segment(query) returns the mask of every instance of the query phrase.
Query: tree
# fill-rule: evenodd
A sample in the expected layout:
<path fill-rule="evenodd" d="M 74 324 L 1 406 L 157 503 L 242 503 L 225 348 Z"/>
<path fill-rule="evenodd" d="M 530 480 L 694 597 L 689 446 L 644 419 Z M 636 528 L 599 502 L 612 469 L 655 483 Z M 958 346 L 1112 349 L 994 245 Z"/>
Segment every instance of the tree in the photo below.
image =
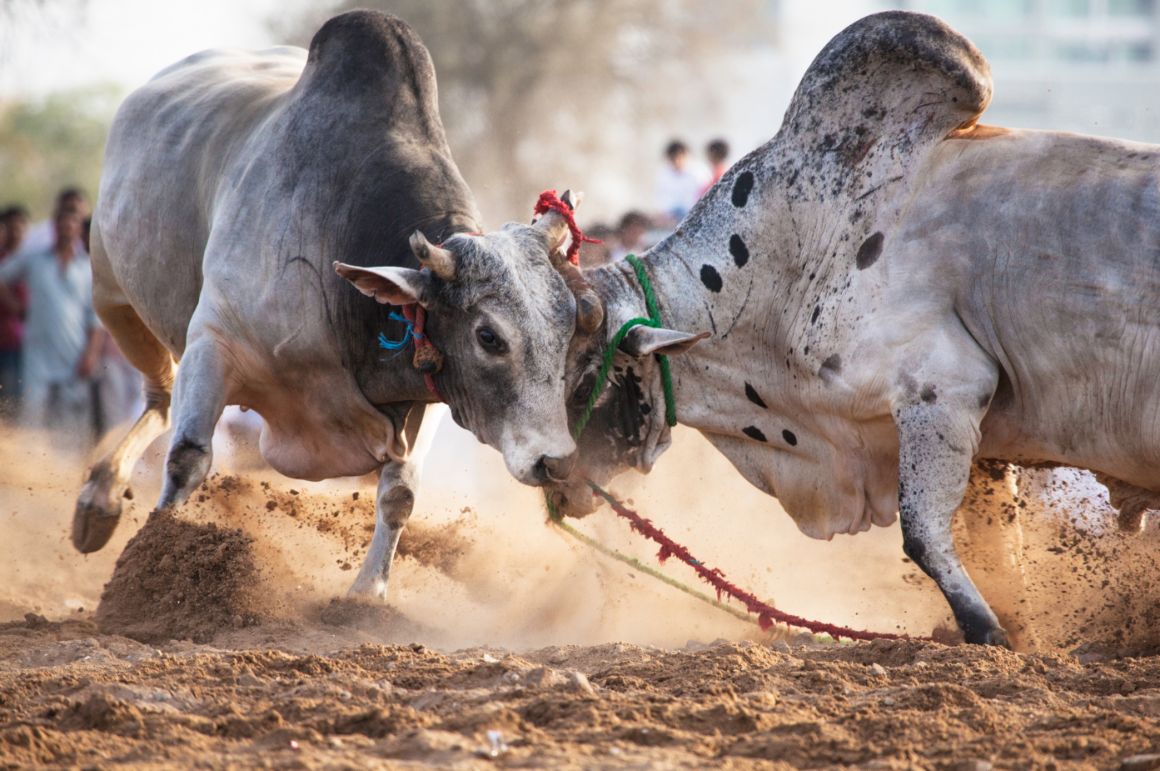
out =
<path fill-rule="evenodd" d="M 64 186 L 79 185 L 95 197 L 108 127 L 120 94 L 116 87 L 55 93 L 42 99 L 0 103 L 0 207 L 12 203 L 24 203 L 38 216 L 47 215 L 57 191 Z"/>
<path fill-rule="evenodd" d="M 291 22 L 291 37 L 304 46 L 326 17 L 350 8 L 370 6 L 396 14 L 414 27 L 431 52 L 438 76 L 441 111 L 453 152 L 491 227 L 509 219 L 526 219 L 540 189 L 571 186 L 590 193 L 586 213 L 608 217 L 630 206 L 648 206 L 663 144 L 671 135 L 684 134 L 718 111 L 728 89 L 732 53 L 769 34 L 768 3 L 757 0 L 714 2 L 707 0 L 464 0 L 455 3 L 432 0 L 344 0 Z"/>

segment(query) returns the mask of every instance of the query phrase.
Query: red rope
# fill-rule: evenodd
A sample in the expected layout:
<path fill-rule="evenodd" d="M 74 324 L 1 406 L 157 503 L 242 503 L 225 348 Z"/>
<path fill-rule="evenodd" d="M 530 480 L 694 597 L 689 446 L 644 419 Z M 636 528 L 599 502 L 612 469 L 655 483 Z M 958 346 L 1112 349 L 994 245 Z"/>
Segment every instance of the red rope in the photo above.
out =
<path fill-rule="evenodd" d="M 426 317 L 426 308 L 416 303 L 402 305 L 403 316 L 412 324 L 412 333 L 416 348 L 425 347 L 435 347 L 424 333 Z M 424 372 L 423 375 L 425 383 L 429 391 L 441 402 L 446 401 L 435 382 L 433 374 Z"/>
<path fill-rule="evenodd" d="M 566 254 L 567 259 L 574 265 L 579 265 L 579 251 L 582 243 L 603 243 L 598 239 L 590 238 L 584 235 L 575 221 L 572 208 L 558 197 L 555 190 L 548 190 L 541 193 L 534 209 L 534 214 L 541 215 L 551 211 L 556 211 L 564 218 L 572 238 L 571 243 Z"/>
<path fill-rule="evenodd" d="M 741 602 L 750 613 L 757 614 L 759 627 L 766 631 L 776 622 L 795 627 L 804 628 L 812 632 L 828 634 L 835 638 L 845 638 L 855 640 L 892 639 L 908 639 L 929 640 L 929 638 L 914 638 L 901 634 L 868 632 L 810 620 L 780 611 L 728 581 L 721 570 L 708 567 L 692 556 L 686 548 L 676 543 L 648 519 L 625 507 L 595 483 L 588 482 L 596 494 L 607 501 L 618 515 L 628 520 L 632 529 L 659 544 L 658 559 L 662 564 L 670 557 L 676 557 L 693 568 L 702 579 L 714 587 L 719 601 L 723 594 Z"/>

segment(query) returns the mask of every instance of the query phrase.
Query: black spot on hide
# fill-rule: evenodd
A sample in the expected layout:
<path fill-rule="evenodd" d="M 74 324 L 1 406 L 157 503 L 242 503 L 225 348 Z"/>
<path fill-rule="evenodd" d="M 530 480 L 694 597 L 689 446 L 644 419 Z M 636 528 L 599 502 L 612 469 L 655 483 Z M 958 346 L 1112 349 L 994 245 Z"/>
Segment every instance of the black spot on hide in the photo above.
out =
<path fill-rule="evenodd" d="M 839 354 L 832 354 L 823 361 L 818 373 L 823 380 L 828 380 L 841 372 L 841 360 Z"/>
<path fill-rule="evenodd" d="M 742 240 L 737 234 L 733 234 L 730 239 L 729 244 L 729 250 L 737 267 L 742 267 L 748 262 L 750 254 L 748 248 Z"/>
<path fill-rule="evenodd" d="M 923 388 L 920 394 L 921 400 L 925 403 L 931 404 L 937 402 L 937 393 L 934 385 L 928 383 Z"/>
<path fill-rule="evenodd" d="M 782 431 L 782 435 L 784 440 L 791 446 L 796 446 L 798 441 L 796 435 L 790 430 L 787 429 Z"/>
<path fill-rule="evenodd" d="M 750 383 L 746 382 L 744 385 L 745 394 L 750 401 L 756 405 L 764 409 L 767 408 L 767 405 Z"/>
<path fill-rule="evenodd" d="M 856 258 L 856 266 L 859 270 L 863 270 L 873 265 L 879 258 L 883 249 L 884 235 L 880 232 L 876 232 L 866 239 L 859 249 Z"/>
<path fill-rule="evenodd" d="M 743 433 L 753 439 L 762 442 L 767 442 L 767 439 L 763 432 L 753 426 L 747 426 L 742 429 Z"/>
<path fill-rule="evenodd" d="M 754 184 L 754 177 L 751 172 L 747 171 L 740 174 L 735 182 L 732 193 L 732 202 L 735 207 L 743 207 L 747 204 L 748 198 Z"/>
<path fill-rule="evenodd" d="M 811 318 L 811 324 L 816 323 L 820 315 L 821 310 L 820 305 L 816 305 L 813 311 Z"/>
<path fill-rule="evenodd" d="M 704 264 L 701 269 L 700 276 L 703 283 L 710 291 L 717 293 L 721 290 L 723 283 L 721 276 L 713 266 L 708 264 Z"/>

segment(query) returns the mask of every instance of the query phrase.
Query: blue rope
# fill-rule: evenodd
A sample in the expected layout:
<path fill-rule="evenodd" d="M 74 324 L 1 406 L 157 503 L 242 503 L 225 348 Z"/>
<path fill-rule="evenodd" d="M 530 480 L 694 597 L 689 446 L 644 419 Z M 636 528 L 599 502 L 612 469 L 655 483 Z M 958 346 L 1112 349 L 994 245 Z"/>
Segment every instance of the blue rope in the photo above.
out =
<path fill-rule="evenodd" d="M 380 332 L 378 339 L 379 346 L 383 349 L 390 351 L 399 351 L 406 347 L 411 341 L 414 336 L 413 323 L 397 312 L 391 312 L 388 319 L 403 323 L 406 327 L 404 335 L 400 340 L 395 341 L 387 338 L 385 334 Z"/>

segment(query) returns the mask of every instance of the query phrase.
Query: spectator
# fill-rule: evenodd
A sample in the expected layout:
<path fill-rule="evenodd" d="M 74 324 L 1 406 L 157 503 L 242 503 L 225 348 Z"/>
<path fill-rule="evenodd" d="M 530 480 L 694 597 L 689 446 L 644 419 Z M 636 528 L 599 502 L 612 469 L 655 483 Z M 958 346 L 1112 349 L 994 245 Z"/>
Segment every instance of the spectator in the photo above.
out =
<path fill-rule="evenodd" d="M 18 280 L 26 282 L 28 297 L 25 331 L 21 360 L 23 376 L 22 411 L 25 421 L 34 425 L 58 425 L 72 430 L 75 435 L 91 424 L 91 390 L 89 381 L 97 364 L 102 336 L 93 311 L 91 271 L 88 258 L 81 245 L 82 223 L 74 209 L 67 207 L 57 212 L 53 220 L 55 235 L 53 243 L 47 249 L 26 249 L 0 264 L 0 303 L 12 304 L 15 295 L 8 285 Z"/>
<path fill-rule="evenodd" d="M 723 139 L 719 138 L 711 141 L 706 148 L 706 155 L 710 165 L 710 180 L 701 193 L 702 195 L 718 181 L 730 167 L 727 162 L 730 152 L 729 144 Z"/>
<path fill-rule="evenodd" d="M 611 260 L 616 261 L 623 260 L 627 254 L 639 254 L 650 246 L 646 239 L 652 227 L 650 219 L 643 212 L 632 210 L 623 215 L 616 230 L 616 239 L 611 248 Z"/>
<path fill-rule="evenodd" d="M 36 224 L 29 228 L 21 250 L 31 252 L 41 252 L 54 246 L 56 234 L 55 218 L 58 213 L 68 211 L 74 213 L 80 222 L 89 217 L 91 211 L 84 191 L 76 187 L 66 187 L 59 192 L 54 207 L 53 218 Z M 79 249 L 83 249 L 79 236 L 76 245 Z"/>
<path fill-rule="evenodd" d="M 0 221 L 4 225 L 5 237 L 0 239 L 0 260 L 14 254 L 22 248 L 28 231 L 29 215 L 28 210 L 20 205 L 13 205 L 0 212 Z"/>
<path fill-rule="evenodd" d="M 16 282 L 8 293 L 0 297 L 0 415 L 12 414 L 18 409 L 21 386 L 21 347 L 23 336 L 23 318 L 26 305 L 26 289 L 23 282 Z M 28 215 L 22 206 L 11 206 L 0 213 L 0 266 L 12 258 L 20 248 L 27 227 Z"/>
<path fill-rule="evenodd" d="M 673 140 L 665 149 L 666 164 L 657 175 L 656 190 L 657 208 L 665 226 L 673 227 L 685 217 L 697 200 L 709 177 L 701 169 L 695 168 L 690 164 L 688 147 L 679 140 Z"/>

